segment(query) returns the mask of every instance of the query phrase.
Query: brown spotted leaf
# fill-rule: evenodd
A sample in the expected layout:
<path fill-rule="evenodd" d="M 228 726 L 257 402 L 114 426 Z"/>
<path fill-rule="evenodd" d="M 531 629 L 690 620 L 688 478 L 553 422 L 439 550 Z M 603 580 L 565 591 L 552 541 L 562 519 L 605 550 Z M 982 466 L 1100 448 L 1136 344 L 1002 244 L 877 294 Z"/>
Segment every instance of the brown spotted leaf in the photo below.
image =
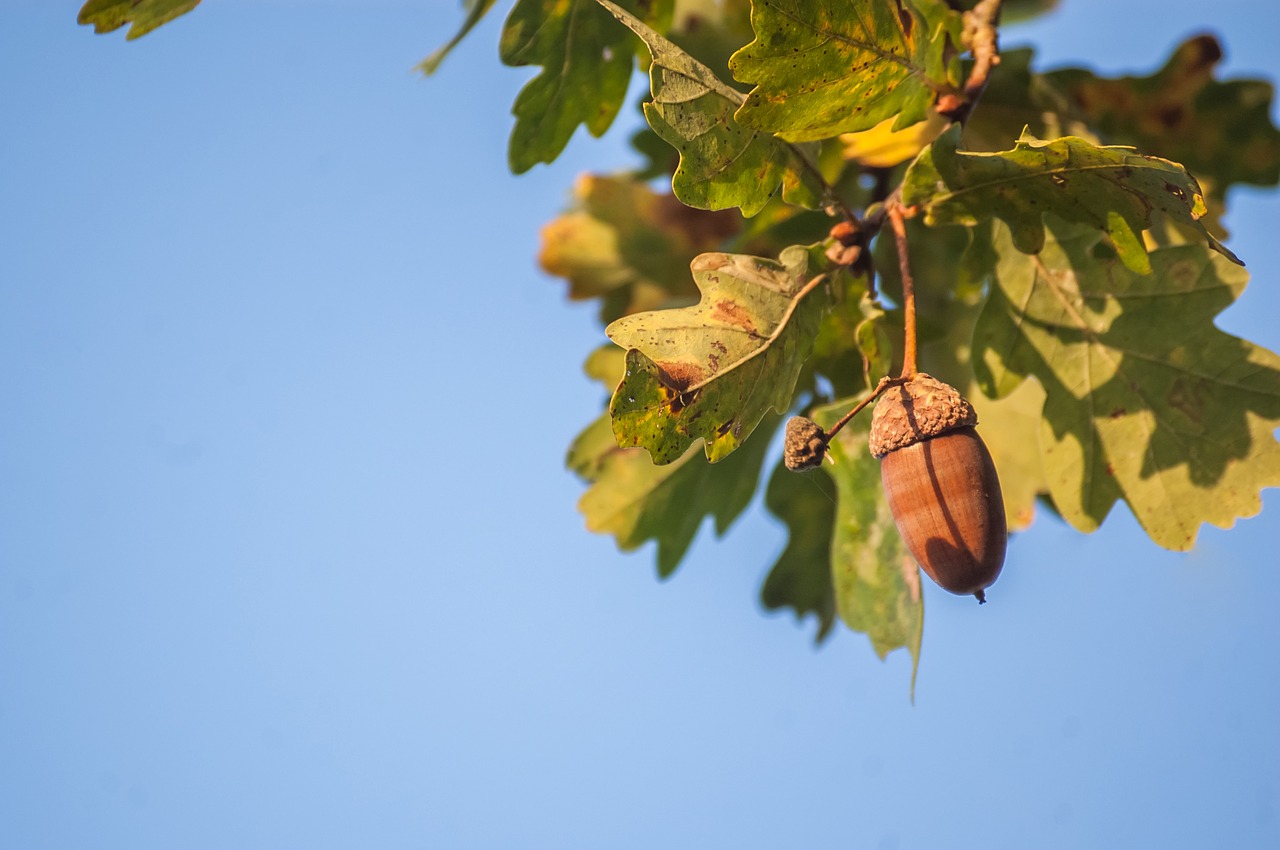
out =
<path fill-rule="evenodd" d="M 612 322 L 605 331 L 614 342 L 627 349 L 626 373 L 611 402 L 610 411 L 619 446 L 644 446 L 660 465 L 678 460 L 698 439 L 704 440 L 706 455 L 713 462 L 723 459 L 743 442 L 769 410 L 784 412 L 790 407 L 800 369 L 809 354 L 829 300 L 816 251 L 795 245 L 782 251 L 779 261 L 717 252 L 698 256 L 690 265 L 701 296 L 700 303 L 689 307 L 635 314 Z"/>

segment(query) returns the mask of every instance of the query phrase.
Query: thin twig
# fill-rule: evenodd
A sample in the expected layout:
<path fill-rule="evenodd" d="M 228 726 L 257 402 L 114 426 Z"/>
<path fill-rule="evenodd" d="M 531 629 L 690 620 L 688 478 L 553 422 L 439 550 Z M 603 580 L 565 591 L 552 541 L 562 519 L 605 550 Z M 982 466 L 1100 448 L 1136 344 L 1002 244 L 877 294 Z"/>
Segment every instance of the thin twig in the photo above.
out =
<path fill-rule="evenodd" d="M 964 87 L 964 92 L 971 108 L 980 96 L 987 83 L 992 68 L 999 63 L 999 53 L 997 27 L 1003 0 L 980 0 L 971 11 L 964 16 L 967 41 L 974 58 L 974 63 Z"/>
<path fill-rule="evenodd" d="M 902 377 L 892 378 L 886 376 L 881 378 L 871 395 L 859 403 L 832 426 L 826 433 L 826 439 L 828 443 L 840 430 L 860 412 L 879 397 L 884 390 L 894 386 L 899 386 L 905 383 L 907 379 Z"/>
<path fill-rule="evenodd" d="M 887 213 L 895 238 L 903 295 L 904 325 L 904 350 L 901 377 L 910 378 L 917 373 L 917 336 L 915 307 L 914 284 L 909 262 L 907 235 L 905 230 L 903 210 L 899 202 L 887 204 Z"/>

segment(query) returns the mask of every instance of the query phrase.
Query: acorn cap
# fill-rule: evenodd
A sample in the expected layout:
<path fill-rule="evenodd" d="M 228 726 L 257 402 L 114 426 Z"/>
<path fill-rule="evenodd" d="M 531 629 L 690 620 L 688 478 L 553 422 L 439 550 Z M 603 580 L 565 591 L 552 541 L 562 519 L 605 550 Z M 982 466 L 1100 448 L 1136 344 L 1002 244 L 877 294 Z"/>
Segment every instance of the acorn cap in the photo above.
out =
<path fill-rule="evenodd" d="M 924 373 L 917 373 L 906 383 L 886 390 L 874 406 L 870 430 L 869 445 L 872 456 L 880 458 L 895 450 L 923 441 L 955 429 L 978 424 L 977 416 L 971 405 L 955 388 Z"/>
<path fill-rule="evenodd" d="M 784 448 L 784 464 L 792 471 L 804 471 L 820 466 L 825 456 L 828 442 L 828 438 L 823 429 L 810 419 L 802 416 L 791 417 L 786 426 Z"/>

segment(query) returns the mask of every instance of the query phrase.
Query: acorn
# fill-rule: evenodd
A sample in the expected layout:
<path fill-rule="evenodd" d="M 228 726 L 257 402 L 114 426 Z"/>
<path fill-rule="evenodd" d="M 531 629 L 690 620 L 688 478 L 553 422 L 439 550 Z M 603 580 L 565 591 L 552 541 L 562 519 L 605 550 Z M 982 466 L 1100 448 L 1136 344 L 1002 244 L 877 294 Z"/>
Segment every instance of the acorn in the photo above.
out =
<path fill-rule="evenodd" d="M 984 590 L 997 580 L 1005 559 L 1007 532 L 1001 489 L 991 455 L 975 429 L 977 416 L 969 402 L 953 387 L 923 373 L 916 373 L 905 383 L 886 390 L 876 404 L 872 416 L 869 445 L 872 455 L 880 459 L 883 489 L 899 532 L 913 558 L 938 585 L 955 594 L 976 596 L 980 603 L 985 602 Z"/>

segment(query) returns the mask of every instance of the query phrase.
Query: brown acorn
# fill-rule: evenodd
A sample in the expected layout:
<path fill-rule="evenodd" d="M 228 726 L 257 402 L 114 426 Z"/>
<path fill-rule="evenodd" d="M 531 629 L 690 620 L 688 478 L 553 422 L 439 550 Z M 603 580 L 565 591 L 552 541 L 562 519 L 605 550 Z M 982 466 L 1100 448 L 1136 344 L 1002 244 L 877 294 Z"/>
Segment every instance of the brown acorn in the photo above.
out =
<path fill-rule="evenodd" d="M 985 603 L 984 589 L 997 579 L 1005 558 L 1007 532 L 1002 495 L 992 458 L 975 429 L 977 417 L 968 401 L 954 388 L 923 373 L 917 373 L 904 384 L 885 390 L 873 410 L 869 445 L 872 455 L 881 459 L 882 486 L 899 532 L 915 560 L 938 585 L 955 594 L 975 596 Z"/>

